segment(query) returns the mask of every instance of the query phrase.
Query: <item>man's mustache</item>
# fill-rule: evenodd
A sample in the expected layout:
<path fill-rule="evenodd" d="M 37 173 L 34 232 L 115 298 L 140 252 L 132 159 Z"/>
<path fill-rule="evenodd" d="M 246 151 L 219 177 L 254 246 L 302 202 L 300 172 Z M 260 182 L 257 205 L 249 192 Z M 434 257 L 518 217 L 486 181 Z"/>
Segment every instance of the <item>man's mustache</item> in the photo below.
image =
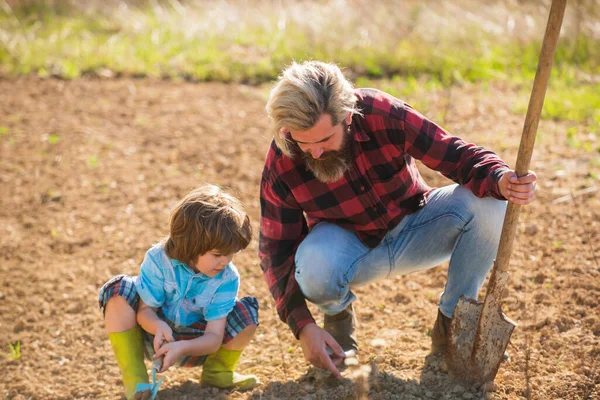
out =
<path fill-rule="evenodd" d="M 304 156 L 311 159 L 315 161 L 324 161 L 330 158 L 340 155 L 343 152 L 339 151 L 326 151 L 328 152 L 323 152 L 318 158 L 314 158 L 310 152 L 304 152 Z"/>

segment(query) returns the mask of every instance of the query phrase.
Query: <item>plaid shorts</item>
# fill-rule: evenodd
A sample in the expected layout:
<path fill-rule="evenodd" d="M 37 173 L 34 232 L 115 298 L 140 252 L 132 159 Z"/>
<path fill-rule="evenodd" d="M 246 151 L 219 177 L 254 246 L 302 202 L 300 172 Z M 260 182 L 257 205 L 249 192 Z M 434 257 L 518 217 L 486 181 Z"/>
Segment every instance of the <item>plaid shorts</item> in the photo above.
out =
<path fill-rule="evenodd" d="M 238 300 L 234 308 L 227 316 L 224 338 L 222 343 L 227 343 L 245 328 L 250 325 L 258 325 L 258 302 L 255 297 L 249 296 Z M 135 276 L 117 275 L 104 284 L 99 293 L 99 305 L 103 313 L 106 305 L 109 299 L 114 296 L 120 296 L 126 299 L 129 305 L 136 311 L 138 307 L 139 299 L 134 283 L 136 278 Z M 203 335 L 207 324 L 206 320 L 201 320 L 187 327 L 176 327 L 169 321 L 165 317 L 159 309 L 158 316 L 166 322 L 171 327 L 175 341 L 182 340 L 189 340 L 194 339 Z M 201 365 L 205 362 L 207 355 L 200 356 L 186 356 L 179 359 L 175 365 L 186 367 L 193 367 Z M 145 354 L 147 359 L 151 360 L 155 352 L 153 346 L 154 335 L 143 330 Z"/>

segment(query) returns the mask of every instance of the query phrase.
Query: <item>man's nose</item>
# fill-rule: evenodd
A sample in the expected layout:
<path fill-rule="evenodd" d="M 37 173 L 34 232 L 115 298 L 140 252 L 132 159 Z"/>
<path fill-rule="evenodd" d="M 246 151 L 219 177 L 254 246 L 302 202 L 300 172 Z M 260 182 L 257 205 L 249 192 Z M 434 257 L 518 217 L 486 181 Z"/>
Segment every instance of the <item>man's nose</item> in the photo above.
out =
<path fill-rule="evenodd" d="M 323 153 L 324 152 L 322 147 L 316 147 L 310 149 L 311 155 L 314 159 L 318 159 Z"/>

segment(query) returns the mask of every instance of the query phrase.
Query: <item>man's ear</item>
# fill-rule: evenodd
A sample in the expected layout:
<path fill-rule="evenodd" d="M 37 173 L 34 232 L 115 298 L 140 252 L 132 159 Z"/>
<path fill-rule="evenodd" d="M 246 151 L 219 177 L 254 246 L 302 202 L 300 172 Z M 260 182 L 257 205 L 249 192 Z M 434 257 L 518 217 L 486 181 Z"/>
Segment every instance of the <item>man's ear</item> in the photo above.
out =
<path fill-rule="evenodd" d="M 345 120 L 346 124 L 349 125 L 350 125 L 350 124 L 352 120 L 352 115 L 354 115 L 350 112 L 349 112 L 346 117 Z"/>

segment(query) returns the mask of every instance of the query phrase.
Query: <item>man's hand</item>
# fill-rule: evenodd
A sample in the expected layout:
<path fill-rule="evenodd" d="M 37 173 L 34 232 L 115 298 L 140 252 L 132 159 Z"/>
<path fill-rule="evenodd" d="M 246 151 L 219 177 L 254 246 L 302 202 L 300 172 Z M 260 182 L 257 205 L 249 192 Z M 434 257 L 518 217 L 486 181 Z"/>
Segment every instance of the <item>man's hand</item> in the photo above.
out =
<path fill-rule="evenodd" d="M 156 353 L 153 357 L 155 360 L 163 356 L 162 367 L 159 373 L 162 373 L 166 371 L 181 357 L 185 355 L 185 341 L 176 341 L 178 342 L 167 343 L 163 345 Z"/>
<path fill-rule="evenodd" d="M 519 178 L 513 170 L 510 170 L 503 174 L 498 182 L 498 186 L 501 194 L 509 201 L 517 204 L 524 205 L 529 204 L 533 199 L 536 185 L 537 175 L 532 171 L 530 171 L 525 175 Z"/>
<path fill-rule="evenodd" d="M 341 374 L 336 366 L 343 362 L 345 355 L 341 347 L 329 333 L 312 323 L 305 326 L 300 333 L 300 338 L 301 345 L 305 359 L 316 367 L 328 370 L 338 378 L 342 378 Z M 328 346 L 332 351 L 331 357 L 327 351 Z"/>
<path fill-rule="evenodd" d="M 154 350 L 157 354 L 165 342 L 174 342 L 173 333 L 171 329 L 166 322 L 160 321 L 157 325 L 156 333 L 155 334 L 153 344 Z"/>

